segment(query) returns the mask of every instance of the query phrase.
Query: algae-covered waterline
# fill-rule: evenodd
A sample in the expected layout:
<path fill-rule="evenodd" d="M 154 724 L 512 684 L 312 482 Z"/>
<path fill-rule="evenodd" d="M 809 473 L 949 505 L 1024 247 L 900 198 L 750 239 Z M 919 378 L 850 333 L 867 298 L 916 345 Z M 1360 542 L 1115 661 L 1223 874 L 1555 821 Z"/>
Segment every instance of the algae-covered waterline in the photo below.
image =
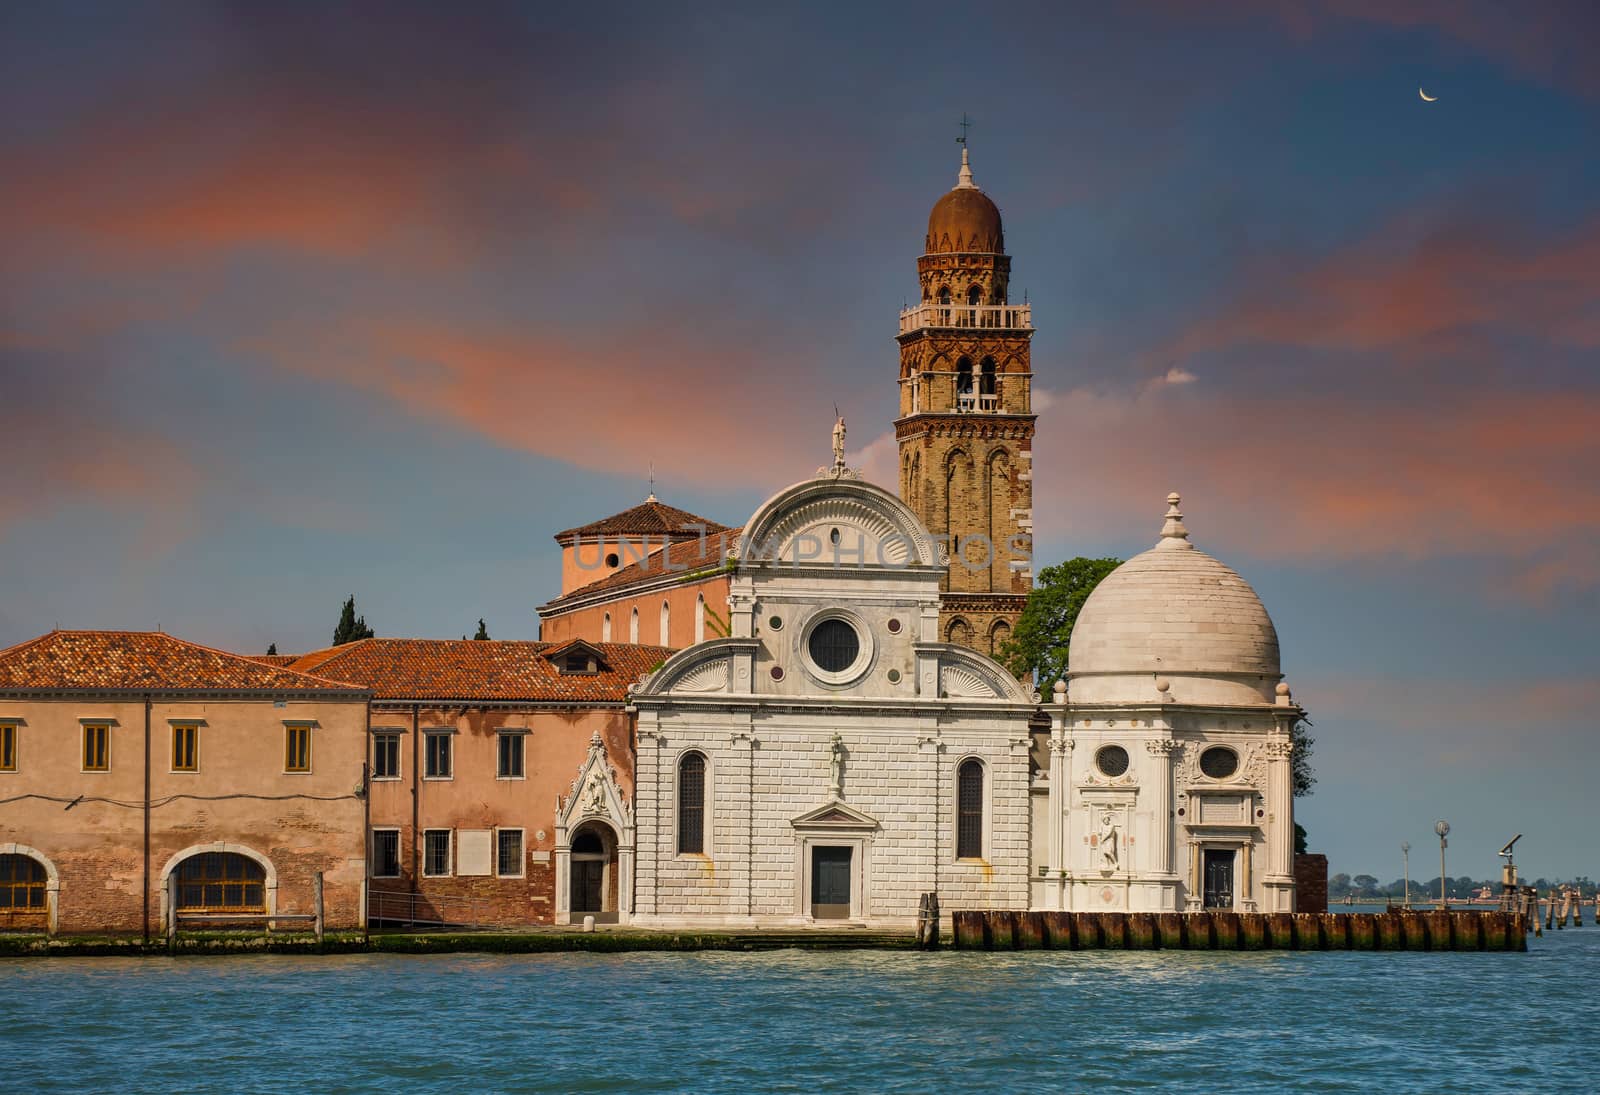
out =
<path fill-rule="evenodd" d="M 1381 952 L 1041 952 L 1017 953 L 816 952 L 390 956 L 384 955 L 0 960 L 0 1039 L 6 1087 L 39 1090 L 236 1091 L 997 1091 L 1094 1089 L 1390 1091 L 1587 1089 L 1595 1072 L 1600 1010 L 1600 928 L 1551 933 L 1525 954 Z"/>

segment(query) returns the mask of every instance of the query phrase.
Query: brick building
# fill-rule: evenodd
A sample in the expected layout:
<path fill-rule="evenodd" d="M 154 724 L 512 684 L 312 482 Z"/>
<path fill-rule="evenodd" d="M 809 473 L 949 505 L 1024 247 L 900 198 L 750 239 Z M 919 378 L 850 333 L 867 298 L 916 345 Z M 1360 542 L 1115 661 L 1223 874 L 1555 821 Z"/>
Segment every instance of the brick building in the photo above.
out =
<path fill-rule="evenodd" d="M 658 647 L 610 644 L 370 638 L 301 656 L 292 662 L 298 669 L 357 685 L 371 693 L 370 912 L 375 921 L 472 923 L 506 926 L 553 923 L 572 911 L 612 920 L 627 910 L 632 846 L 618 809 L 592 816 L 566 830 L 559 802 L 593 766 L 609 777 L 618 802 L 632 801 L 632 722 L 625 708 L 628 688 L 671 653 Z M 581 886 L 557 889 L 559 870 L 577 840 Z M 595 748 L 605 763 L 590 765 Z"/>

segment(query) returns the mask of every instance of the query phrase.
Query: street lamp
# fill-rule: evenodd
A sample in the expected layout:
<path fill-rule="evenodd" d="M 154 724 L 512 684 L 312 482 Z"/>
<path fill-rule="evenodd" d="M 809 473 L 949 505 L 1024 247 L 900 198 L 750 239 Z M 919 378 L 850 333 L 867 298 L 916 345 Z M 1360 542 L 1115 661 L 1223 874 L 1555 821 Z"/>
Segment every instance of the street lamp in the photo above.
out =
<path fill-rule="evenodd" d="M 1450 826 L 1448 822 L 1442 819 L 1436 822 L 1435 831 L 1439 835 L 1440 845 L 1441 873 L 1440 882 L 1440 910 L 1447 909 L 1447 904 L 1445 864 L 1445 850 L 1447 846 L 1447 836 L 1450 831 Z"/>
<path fill-rule="evenodd" d="M 1401 847 L 1404 859 L 1404 907 L 1409 908 L 1409 854 L 1410 846 L 1409 842 L 1402 842 Z"/>

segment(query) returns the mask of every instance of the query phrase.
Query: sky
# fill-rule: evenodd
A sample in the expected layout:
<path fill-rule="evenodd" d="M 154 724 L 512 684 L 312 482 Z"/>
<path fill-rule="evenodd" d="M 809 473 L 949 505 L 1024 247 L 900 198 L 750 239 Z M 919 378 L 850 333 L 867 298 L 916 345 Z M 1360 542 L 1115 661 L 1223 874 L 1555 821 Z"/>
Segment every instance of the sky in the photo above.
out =
<path fill-rule="evenodd" d="M 1003 210 L 1014 294 L 1034 304 L 1036 559 L 1135 553 L 1155 542 L 1168 490 L 1181 490 L 1191 538 L 1251 580 L 1277 623 L 1287 678 L 1312 717 L 1318 785 L 1298 814 L 1334 870 L 1399 878 L 1402 840 L 1414 845 L 1413 877 L 1436 873 L 1434 819 L 1451 820 L 1449 874 L 1496 875 L 1495 850 L 1514 833 L 1528 875 L 1600 875 L 1592 838 L 1600 677 L 1600 133 L 1600 14 L 1591 4 L 1337 0 L 1312 6 L 1221 0 L 1212 4 L 808 5 L 7 4 L 0 22 L 0 647 L 61 627 L 157 629 L 240 652 L 325 646 L 347 594 L 380 635 L 458 637 L 483 617 L 495 638 L 530 638 L 560 579 L 554 532 L 637 504 L 651 487 L 667 502 L 733 525 L 828 458 L 834 403 L 846 414 L 853 461 L 893 487 L 897 310 L 912 297 L 928 207 L 956 181 L 958 119 L 969 115 L 974 175 Z"/>

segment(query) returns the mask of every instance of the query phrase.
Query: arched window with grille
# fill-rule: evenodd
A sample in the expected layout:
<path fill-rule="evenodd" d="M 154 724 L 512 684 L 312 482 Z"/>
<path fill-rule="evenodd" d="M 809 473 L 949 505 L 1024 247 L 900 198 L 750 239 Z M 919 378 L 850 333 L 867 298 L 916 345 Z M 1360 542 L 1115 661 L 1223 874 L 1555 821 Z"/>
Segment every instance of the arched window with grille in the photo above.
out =
<path fill-rule="evenodd" d="M 203 852 L 185 859 L 177 868 L 176 902 L 178 911 L 197 911 L 243 913 L 265 913 L 265 871 L 261 865 L 244 855 L 230 852 Z"/>
<path fill-rule="evenodd" d="M 48 876 L 44 866 L 30 856 L 18 854 L 0 855 L 0 911 L 20 912 L 46 909 Z"/>
<path fill-rule="evenodd" d="M 961 762 L 958 769 L 957 784 L 957 857 L 963 859 L 983 859 L 984 785 L 984 770 L 982 762 L 974 757 Z"/>
<path fill-rule="evenodd" d="M 985 356 L 981 364 L 981 374 L 979 380 L 979 402 L 981 409 L 992 411 L 998 409 L 997 367 L 994 358 Z"/>
<path fill-rule="evenodd" d="M 704 854 L 706 757 L 699 752 L 688 752 L 680 759 L 678 769 L 678 800 L 677 849 L 679 854 Z"/>

